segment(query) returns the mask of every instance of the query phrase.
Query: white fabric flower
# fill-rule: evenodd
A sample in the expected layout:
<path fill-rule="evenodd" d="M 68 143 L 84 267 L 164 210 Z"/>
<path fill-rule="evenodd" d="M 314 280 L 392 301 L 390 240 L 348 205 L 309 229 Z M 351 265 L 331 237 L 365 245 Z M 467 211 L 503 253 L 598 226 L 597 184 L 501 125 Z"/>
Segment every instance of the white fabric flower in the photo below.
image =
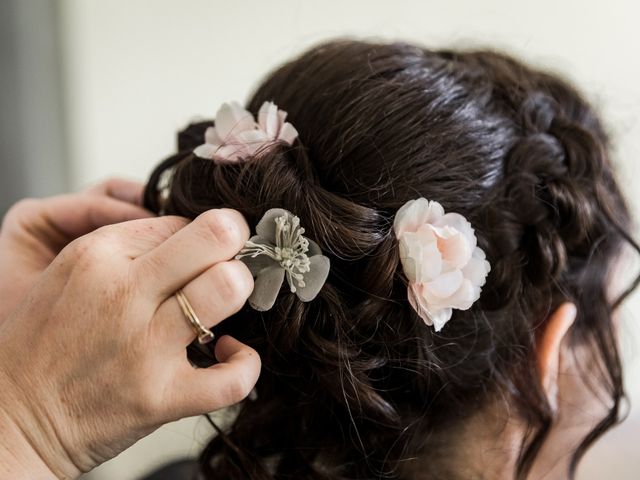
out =
<path fill-rule="evenodd" d="M 394 221 L 394 230 L 399 243 L 401 263 L 408 281 L 408 298 L 411 305 L 427 325 L 433 325 L 436 331 L 440 331 L 452 315 L 452 309 L 466 310 L 479 298 L 482 287 L 490 270 L 490 265 L 483 250 L 477 246 L 477 240 L 473 229 L 468 221 L 462 215 L 455 213 L 445 213 L 443 208 L 438 202 L 421 198 L 409 201 L 397 211 Z"/>
<path fill-rule="evenodd" d="M 259 111 L 257 123 L 251 113 L 236 102 L 222 104 L 216 114 L 214 126 L 207 129 L 205 133 L 205 143 L 195 148 L 193 153 L 198 157 L 210 159 L 219 162 L 234 162 L 253 156 L 266 145 L 282 140 L 290 146 L 298 135 L 297 131 L 291 124 L 286 121 L 287 112 L 278 109 L 274 102 L 264 102 Z"/>
<path fill-rule="evenodd" d="M 323 255 L 318 244 L 304 236 L 305 230 L 301 227 L 299 218 L 288 211 L 280 208 L 273 208 L 266 212 L 256 227 L 256 235 L 251 237 L 235 258 L 244 262 L 255 278 L 254 289 L 248 300 L 250 305 L 259 312 L 272 309 L 285 278 L 292 293 L 296 294 L 301 301 L 308 302 L 314 299 L 326 281 L 330 267 L 330 259 Z"/>

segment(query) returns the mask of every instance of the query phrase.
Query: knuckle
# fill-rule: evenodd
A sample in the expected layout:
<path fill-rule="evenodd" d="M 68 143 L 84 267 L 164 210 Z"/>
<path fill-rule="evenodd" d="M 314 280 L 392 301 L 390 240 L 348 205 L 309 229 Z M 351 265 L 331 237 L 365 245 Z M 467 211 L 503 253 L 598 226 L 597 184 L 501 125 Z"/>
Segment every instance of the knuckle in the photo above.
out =
<path fill-rule="evenodd" d="M 70 243 L 63 249 L 62 254 L 67 258 L 81 258 L 87 256 L 91 250 L 91 242 L 88 235 L 74 240 Z"/>
<path fill-rule="evenodd" d="M 235 309 L 239 309 L 245 302 L 251 293 L 253 286 L 253 279 L 247 267 L 241 261 L 230 261 L 217 264 L 215 267 L 216 279 L 216 288 L 221 298 Z"/>
<path fill-rule="evenodd" d="M 13 215 L 32 211 L 40 205 L 41 201 L 40 199 L 32 198 L 24 198 L 15 203 L 9 210 L 8 213 L 15 214 Z"/>
<path fill-rule="evenodd" d="M 99 183 L 101 184 L 98 184 L 108 190 L 113 187 L 119 184 L 121 180 L 117 177 L 113 176 L 111 176 Z"/>
<path fill-rule="evenodd" d="M 105 231 L 96 231 L 95 234 L 90 237 L 91 242 L 90 243 L 89 252 L 96 257 L 110 257 L 117 249 L 120 240 L 114 235 Z"/>
<path fill-rule="evenodd" d="M 212 236 L 219 247 L 234 252 L 240 250 L 248 237 L 243 228 L 243 226 L 239 221 L 238 215 L 232 213 L 228 210 L 216 209 L 218 210 L 211 210 L 202 214 L 199 218 L 208 236 Z"/>
<path fill-rule="evenodd" d="M 75 240 L 65 248 L 67 257 L 73 257 L 77 263 L 83 266 L 91 265 L 96 266 L 108 259 L 112 258 L 118 248 L 119 240 L 112 234 L 102 231 L 97 231 L 93 233 Z"/>
<path fill-rule="evenodd" d="M 26 198 L 20 200 L 11 206 L 5 215 L 2 224 L 3 229 L 10 225 L 21 223 L 24 219 L 29 217 L 40 208 L 41 200 L 33 198 Z"/>
<path fill-rule="evenodd" d="M 116 176 L 112 176 L 102 180 L 95 184 L 87 190 L 90 193 L 96 193 L 106 192 L 107 194 L 118 184 L 119 180 Z"/>
<path fill-rule="evenodd" d="M 147 284 L 149 278 L 161 278 L 165 274 L 166 264 L 164 260 L 156 256 L 150 255 L 141 263 L 135 263 L 132 272 L 134 278 L 133 283 L 141 287 Z"/>

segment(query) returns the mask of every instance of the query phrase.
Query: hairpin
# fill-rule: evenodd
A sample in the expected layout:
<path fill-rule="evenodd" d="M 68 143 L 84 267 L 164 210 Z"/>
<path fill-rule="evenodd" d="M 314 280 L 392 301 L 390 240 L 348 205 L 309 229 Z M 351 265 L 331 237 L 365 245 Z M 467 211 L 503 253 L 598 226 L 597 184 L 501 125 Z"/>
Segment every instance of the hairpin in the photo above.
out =
<path fill-rule="evenodd" d="M 255 278 L 254 289 L 248 300 L 250 305 L 255 309 L 261 311 L 269 310 L 274 304 L 283 282 L 286 277 L 291 292 L 296 294 L 301 301 L 306 302 L 313 300 L 324 284 L 329 273 L 330 263 L 329 257 L 323 256 L 318 244 L 302 235 L 306 231 L 301 227 L 299 218 L 288 211 L 280 208 L 275 208 L 267 211 L 256 226 L 256 235 L 251 237 L 235 258 L 244 262 Z"/>
<path fill-rule="evenodd" d="M 404 272 L 408 280 L 408 300 L 413 308 L 427 325 L 433 325 L 436 332 L 441 330 L 452 316 L 452 309 L 467 310 L 479 298 L 482 287 L 490 270 L 490 265 L 483 250 L 478 246 L 474 230 L 464 216 L 457 213 L 445 213 L 443 208 L 438 202 L 420 198 L 406 202 L 396 213 L 393 227 L 399 243 L 400 257 Z"/>
<path fill-rule="evenodd" d="M 297 131 L 290 123 L 286 122 L 287 112 L 281 110 L 272 102 L 264 102 L 259 110 L 257 123 L 252 114 L 236 102 L 223 103 L 216 114 L 214 125 L 205 131 L 205 143 L 194 149 L 194 154 L 199 157 L 221 162 L 233 163 L 257 154 L 267 145 L 273 144 L 279 141 L 291 145 L 298 135 Z"/>

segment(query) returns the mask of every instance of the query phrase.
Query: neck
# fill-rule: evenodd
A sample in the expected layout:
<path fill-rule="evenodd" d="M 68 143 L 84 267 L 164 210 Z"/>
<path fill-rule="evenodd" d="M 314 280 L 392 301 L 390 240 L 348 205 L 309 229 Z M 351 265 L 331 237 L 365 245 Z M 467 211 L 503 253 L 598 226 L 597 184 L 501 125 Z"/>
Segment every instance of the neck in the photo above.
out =
<path fill-rule="evenodd" d="M 442 435 L 430 434 L 425 451 L 429 454 L 406 465 L 404 478 L 415 480 L 477 480 L 514 479 L 523 440 L 528 430 L 527 425 L 502 402 L 490 402 L 489 406 L 480 410 L 469 418 L 459 421 Z M 560 390 L 571 394 L 559 396 L 557 415 L 545 440 L 535 458 L 526 480 L 567 480 L 569 467 L 576 448 L 585 437 L 605 415 L 610 406 L 581 391 L 584 385 L 580 376 L 566 371 L 559 381 Z"/>
<path fill-rule="evenodd" d="M 431 435 L 426 450 L 430 454 L 406 466 L 403 478 L 414 480 L 476 480 L 515 479 L 523 439 L 528 431 L 523 421 L 515 420 L 516 416 L 509 417 L 509 413 L 504 405 L 496 404 L 461 422 L 457 427 L 449 428 L 441 440 Z M 570 427 L 559 418 L 557 423 L 553 425 L 527 476 L 527 480 L 567 480 L 568 470 L 574 448 L 586 434 L 584 425 Z"/>

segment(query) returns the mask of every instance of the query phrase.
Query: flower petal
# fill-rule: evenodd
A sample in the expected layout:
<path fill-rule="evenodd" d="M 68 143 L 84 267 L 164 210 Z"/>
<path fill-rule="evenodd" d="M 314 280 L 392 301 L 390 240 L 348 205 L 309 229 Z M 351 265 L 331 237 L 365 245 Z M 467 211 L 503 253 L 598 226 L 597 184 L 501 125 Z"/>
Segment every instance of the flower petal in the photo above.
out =
<path fill-rule="evenodd" d="M 426 287 L 422 284 L 413 284 L 409 289 L 408 294 L 408 298 L 411 305 L 418 314 L 423 320 L 425 324 L 431 326 L 433 325 L 436 332 L 440 331 L 447 322 L 452 317 L 452 308 L 446 306 L 444 307 L 435 307 L 426 300 Z"/>
<path fill-rule="evenodd" d="M 444 215 L 432 223 L 436 227 L 449 227 L 462 234 L 468 241 L 471 247 L 471 251 L 476 246 L 477 240 L 474 230 L 471 225 L 463 215 L 453 212 Z"/>
<path fill-rule="evenodd" d="M 432 312 L 431 316 L 435 331 L 439 332 L 450 319 L 452 315 L 452 308 L 444 308 Z"/>
<path fill-rule="evenodd" d="M 394 229 L 397 239 L 405 232 L 410 231 L 415 232 L 418 228 L 426 223 L 433 223 L 444 214 L 443 208 L 438 202 L 430 201 L 422 197 L 417 199 L 408 201 L 399 209 L 394 218 Z"/>
<path fill-rule="evenodd" d="M 411 232 L 415 232 L 420 226 L 418 218 L 418 210 L 416 207 L 417 203 L 420 199 L 416 200 L 411 200 L 405 203 L 395 214 L 393 228 L 396 236 L 399 240 L 403 234 L 408 231 Z"/>
<path fill-rule="evenodd" d="M 470 247 L 468 239 L 461 233 L 456 231 L 448 231 L 445 237 L 438 236 L 437 245 L 443 259 L 451 264 L 455 268 L 461 268 L 469 262 L 472 254 L 472 248 Z M 449 230 L 448 226 L 443 230 Z"/>
<path fill-rule="evenodd" d="M 453 270 L 442 274 L 430 282 L 426 283 L 426 290 L 429 294 L 442 299 L 446 298 L 450 296 L 459 289 L 464 279 L 461 270 Z"/>
<path fill-rule="evenodd" d="M 236 134 L 234 140 L 239 144 L 250 144 L 252 143 L 262 145 L 270 140 L 263 131 L 259 130 L 246 130 Z"/>
<path fill-rule="evenodd" d="M 298 136 L 298 132 L 292 124 L 287 122 L 283 124 L 278 135 L 278 139 L 286 142 L 287 144 L 292 145 L 295 140 Z"/>
<path fill-rule="evenodd" d="M 258 115 L 258 122 L 260 127 L 266 134 L 269 139 L 276 139 L 279 131 L 279 118 L 277 106 L 272 102 L 265 101 L 260 108 Z"/>
<path fill-rule="evenodd" d="M 328 257 L 321 255 L 317 255 L 310 258 L 310 270 L 304 274 L 305 287 L 296 286 L 296 294 L 301 301 L 306 302 L 313 300 L 316 296 L 324 284 L 328 275 L 330 268 L 330 261 Z"/>
<path fill-rule="evenodd" d="M 322 252 L 319 246 L 316 242 L 312 240 L 307 238 L 307 239 L 309 243 L 309 248 L 307 254 L 308 258 L 316 255 L 320 255 L 323 253 Z"/>
<path fill-rule="evenodd" d="M 198 157 L 208 159 L 214 159 L 218 150 L 219 150 L 219 145 L 205 143 L 195 148 L 192 152 Z"/>
<path fill-rule="evenodd" d="M 468 263 L 462 269 L 463 275 L 474 285 L 480 287 L 486 283 L 486 278 L 490 270 L 490 264 L 486 259 L 484 251 L 478 247 L 476 247 Z"/>
<path fill-rule="evenodd" d="M 255 280 L 254 285 L 254 289 L 248 300 L 249 304 L 256 310 L 261 311 L 269 310 L 274 304 L 283 282 L 285 274 L 284 269 L 278 265 L 263 269 Z"/>
<path fill-rule="evenodd" d="M 465 279 L 460 286 L 460 288 L 450 297 L 449 302 L 451 307 L 462 310 L 466 310 L 470 308 L 475 301 L 479 298 L 480 289 L 472 285 L 471 282 Z"/>
<path fill-rule="evenodd" d="M 276 244 L 275 234 L 276 232 L 276 224 L 275 220 L 276 218 L 287 214 L 289 218 L 293 216 L 291 213 L 284 209 L 280 208 L 273 208 L 266 211 L 256 227 L 256 233 L 263 239 L 274 245 Z"/>
<path fill-rule="evenodd" d="M 217 133 L 224 142 L 229 141 L 231 136 L 236 135 L 241 132 L 247 130 L 256 129 L 256 124 L 253 115 L 245 109 L 237 102 L 223 103 L 217 112 L 215 119 L 215 126 Z"/>
<path fill-rule="evenodd" d="M 418 264 L 415 258 L 409 255 L 405 255 L 401 252 L 401 262 L 405 275 L 410 283 L 418 283 L 417 279 L 419 275 L 419 269 Z"/>
<path fill-rule="evenodd" d="M 223 143 L 221 138 L 219 136 L 215 127 L 208 127 L 205 132 L 205 143 L 207 143 L 219 145 Z"/>
<path fill-rule="evenodd" d="M 441 255 L 437 247 L 436 239 L 432 232 L 420 231 L 422 232 L 406 232 L 402 237 L 399 244 L 400 252 L 400 257 L 405 273 L 410 281 L 419 283 L 423 283 L 431 280 L 441 273 L 442 267 L 442 262 Z"/>
<path fill-rule="evenodd" d="M 424 286 L 421 284 L 417 284 L 413 283 L 408 285 L 407 293 L 408 299 L 410 304 L 424 323 L 430 326 L 434 324 L 433 323 L 429 314 L 427 306 L 422 297 L 421 290 Z"/>

